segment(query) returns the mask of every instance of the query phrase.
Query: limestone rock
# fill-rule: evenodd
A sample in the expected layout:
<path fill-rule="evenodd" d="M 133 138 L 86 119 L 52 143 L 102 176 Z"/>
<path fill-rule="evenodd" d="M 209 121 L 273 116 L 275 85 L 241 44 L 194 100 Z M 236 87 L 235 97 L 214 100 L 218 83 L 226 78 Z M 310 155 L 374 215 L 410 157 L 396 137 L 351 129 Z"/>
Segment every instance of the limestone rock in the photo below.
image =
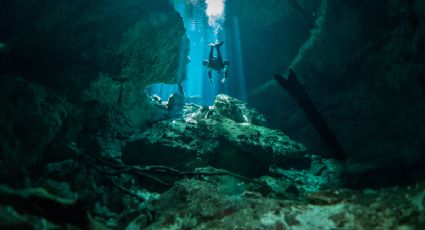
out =
<path fill-rule="evenodd" d="M 180 113 L 183 109 L 185 102 L 185 97 L 177 93 L 174 93 L 170 95 L 166 104 L 166 106 L 171 115 L 176 115 Z"/>
<path fill-rule="evenodd" d="M 378 191 L 374 190 L 352 191 L 344 189 L 334 189 L 327 191 L 307 194 L 303 199 L 296 200 L 288 199 L 283 200 L 264 197 L 257 193 L 248 191 L 237 196 L 227 194 L 219 189 L 216 184 L 195 180 L 182 180 L 167 192 L 161 195 L 160 199 L 153 203 L 152 207 L 158 214 L 158 220 L 146 229 L 194 229 L 198 230 L 207 229 L 286 229 L 300 230 L 305 229 L 409 229 L 421 229 L 424 223 L 424 211 L 422 205 L 425 187 L 423 183 L 407 188 L 394 187 Z"/>
<path fill-rule="evenodd" d="M 294 183 L 287 180 L 282 179 L 278 179 L 270 176 L 264 176 L 259 179 L 259 180 L 265 184 L 266 184 L 269 189 L 271 190 L 271 194 L 274 196 L 285 199 L 292 198 L 299 194 L 299 192 Z"/>
<path fill-rule="evenodd" d="M 256 125 L 264 126 L 266 123 L 264 116 L 256 111 L 255 109 L 247 107 L 245 103 L 236 99 L 223 94 L 219 94 L 221 95 L 217 95 L 214 105 L 215 108 L 219 114 L 232 120 L 239 123 L 248 123 Z"/>
<path fill-rule="evenodd" d="M 261 121 L 262 116 L 250 109 L 242 102 L 224 95 L 218 95 L 216 102 L 217 107 L 202 107 L 194 105 L 186 105 L 185 113 L 181 119 L 162 121 L 154 124 L 142 134 L 133 137 L 123 150 L 123 159 L 125 163 L 146 165 L 155 164 L 163 164 L 171 166 L 181 165 L 200 158 L 206 164 L 227 169 L 247 175 L 258 175 L 267 171 L 270 164 L 276 164 L 284 166 L 296 162 L 302 162 L 306 165 L 310 166 L 310 160 L 304 154 L 306 150 L 303 145 L 292 140 L 282 132 L 242 121 L 242 116 L 245 112 L 248 117 L 255 121 Z M 227 117 L 236 118 L 237 121 L 233 120 Z"/>
<path fill-rule="evenodd" d="M 188 43 L 181 17 L 169 0 L 126 0 L 120 1 L 102 0 L 91 3 L 82 0 L 68 1 L 47 0 L 39 2 L 19 2 L 6 0 L 5 4 L 12 8 L 11 21 L 15 21 L 14 28 L 3 36 L 11 39 L 1 42 L 7 45 L 7 52 L 0 52 L 0 74 L 17 74 L 31 81 L 48 87 L 65 97 L 69 101 L 81 104 L 97 101 L 103 109 L 104 117 L 99 117 L 101 121 L 109 121 L 114 118 L 118 122 L 110 126 L 131 130 L 128 126 L 141 127 L 152 120 L 151 107 L 143 91 L 147 85 L 160 82 L 175 83 L 184 77 L 187 63 Z"/>

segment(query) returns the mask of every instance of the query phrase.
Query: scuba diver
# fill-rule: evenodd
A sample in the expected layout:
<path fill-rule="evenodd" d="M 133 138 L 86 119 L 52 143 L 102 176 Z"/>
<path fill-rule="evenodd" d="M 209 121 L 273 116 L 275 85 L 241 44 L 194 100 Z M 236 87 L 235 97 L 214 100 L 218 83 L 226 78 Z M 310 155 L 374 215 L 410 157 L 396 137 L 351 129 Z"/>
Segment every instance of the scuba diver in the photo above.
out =
<path fill-rule="evenodd" d="M 213 82 L 212 79 L 212 70 L 214 70 L 218 73 L 220 73 L 222 69 L 224 73 L 224 77 L 221 81 L 223 84 L 226 80 L 228 75 L 228 67 L 230 63 L 228 60 L 223 60 L 221 56 L 220 49 L 221 45 L 225 42 L 221 41 L 223 42 L 216 41 L 215 43 L 211 43 L 207 45 L 211 47 L 209 55 L 209 59 L 203 61 L 203 65 L 207 67 L 208 69 L 208 76 L 211 83 Z M 215 46 L 217 54 L 217 57 L 213 56 L 213 51 Z"/>

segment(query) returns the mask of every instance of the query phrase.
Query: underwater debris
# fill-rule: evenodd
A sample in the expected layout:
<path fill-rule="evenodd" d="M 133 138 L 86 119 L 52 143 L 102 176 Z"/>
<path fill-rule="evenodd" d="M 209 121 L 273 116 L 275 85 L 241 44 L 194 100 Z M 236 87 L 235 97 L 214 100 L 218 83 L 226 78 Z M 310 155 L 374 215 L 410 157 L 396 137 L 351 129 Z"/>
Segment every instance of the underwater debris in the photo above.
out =
<path fill-rule="evenodd" d="M 274 75 L 275 80 L 285 89 L 286 89 L 303 110 L 314 127 L 321 137 L 322 139 L 329 149 L 333 157 L 342 160 L 347 158 L 346 154 L 345 154 L 341 145 L 333 133 L 325 119 L 321 113 L 319 112 L 302 85 L 298 79 L 295 73 L 292 69 L 289 69 L 287 79 L 277 74 Z"/>

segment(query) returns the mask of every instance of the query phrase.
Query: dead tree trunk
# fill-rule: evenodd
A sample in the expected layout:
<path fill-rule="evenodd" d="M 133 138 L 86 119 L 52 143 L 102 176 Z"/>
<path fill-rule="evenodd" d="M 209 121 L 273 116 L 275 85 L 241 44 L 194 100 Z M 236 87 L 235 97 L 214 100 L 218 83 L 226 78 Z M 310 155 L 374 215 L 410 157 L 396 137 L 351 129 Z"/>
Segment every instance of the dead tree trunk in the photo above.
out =
<path fill-rule="evenodd" d="M 287 79 L 280 75 L 276 74 L 274 75 L 274 79 L 289 93 L 298 104 L 305 113 L 307 117 L 321 137 L 323 141 L 328 148 L 332 154 L 334 158 L 342 160 L 346 160 L 346 156 L 340 144 L 335 136 L 321 113 L 317 109 L 311 100 L 309 96 L 302 85 L 299 81 L 294 71 L 290 69 Z"/>

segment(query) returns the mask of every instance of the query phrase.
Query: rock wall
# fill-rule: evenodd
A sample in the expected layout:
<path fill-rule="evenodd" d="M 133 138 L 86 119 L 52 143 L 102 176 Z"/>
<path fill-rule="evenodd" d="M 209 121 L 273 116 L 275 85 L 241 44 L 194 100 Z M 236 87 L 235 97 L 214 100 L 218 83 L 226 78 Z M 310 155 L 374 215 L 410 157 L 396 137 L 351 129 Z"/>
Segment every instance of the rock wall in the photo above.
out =
<path fill-rule="evenodd" d="M 134 0 L 114 1 L 110 0 L 90 1 L 51 0 L 33 1 L 7 1 L 2 1 L 0 29 L 0 56 L 1 104 L 4 108 L 2 115 L 2 164 L 16 163 L 11 172 L 26 170 L 42 156 L 48 153 L 52 143 L 75 143 L 95 152 L 99 151 L 98 139 L 103 137 L 106 132 L 112 133 L 113 137 L 128 135 L 142 128 L 156 116 L 157 110 L 144 93 L 144 88 L 149 84 L 162 82 L 175 83 L 184 77 L 188 45 L 182 19 L 169 0 Z M 65 154 L 62 148 L 56 155 Z M 62 135 L 57 135 L 60 129 Z"/>
<path fill-rule="evenodd" d="M 423 131 L 425 120 L 422 115 L 425 111 L 424 95 L 425 57 L 424 4 L 420 1 L 383 0 L 379 1 L 344 1 L 322 0 L 315 18 L 315 25 L 309 37 L 299 50 L 297 55 L 290 65 L 305 84 L 306 89 L 337 135 L 350 159 L 361 162 L 374 162 L 368 167 L 379 171 L 383 171 L 397 177 L 404 172 L 414 170 L 418 162 L 424 162 L 423 153 L 425 149 L 425 135 Z M 316 133 L 292 98 L 271 80 L 255 90 L 251 91 L 250 103 L 266 116 L 273 126 L 277 127 L 315 151 L 327 152 Z M 268 59 L 273 63 L 279 62 L 285 66 L 284 62 L 274 59 L 282 55 L 278 54 Z M 254 58 L 251 54 L 245 53 L 245 61 Z M 355 169 L 362 171 L 367 168 L 363 166 Z M 280 72 L 279 67 L 269 71 Z M 276 36 L 280 36 L 282 32 L 276 31 Z M 279 98 L 278 102 L 268 98 Z M 409 178 L 417 173 L 410 173 Z"/>
<path fill-rule="evenodd" d="M 89 84 L 102 74 L 107 74 L 115 80 L 125 80 L 130 81 L 143 87 L 149 84 L 160 82 L 172 83 L 176 81 L 181 57 L 186 57 L 186 40 L 182 20 L 168 0 L 155 1 L 149 0 L 142 1 L 128 0 L 118 2 L 109 0 L 105 0 L 88 3 L 84 1 L 55 1 L 47 0 L 34 2 L 27 8 L 16 5 L 17 11 L 24 11 L 17 15 L 22 16 L 18 22 L 16 31 L 5 32 L 4 41 L 10 48 L 8 55 L 10 65 L 2 65 L 2 72 L 14 72 L 41 83 L 48 84 L 55 88 L 68 91 L 71 96 L 76 88 L 87 88 Z M 11 20 L 19 16 L 9 15 Z M 14 4 L 6 2 L 5 7 L 9 4 Z"/>
<path fill-rule="evenodd" d="M 0 181 L 15 184 L 24 183 L 20 180 L 25 174 L 29 174 L 29 170 L 43 154 L 50 144 L 60 135 L 66 119 L 72 109 L 72 105 L 62 98 L 55 95 L 49 90 L 41 86 L 30 83 L 20 78 L 14 77 L 0 78 L 0 99 L 2 108 L 0 114 Z"/>

